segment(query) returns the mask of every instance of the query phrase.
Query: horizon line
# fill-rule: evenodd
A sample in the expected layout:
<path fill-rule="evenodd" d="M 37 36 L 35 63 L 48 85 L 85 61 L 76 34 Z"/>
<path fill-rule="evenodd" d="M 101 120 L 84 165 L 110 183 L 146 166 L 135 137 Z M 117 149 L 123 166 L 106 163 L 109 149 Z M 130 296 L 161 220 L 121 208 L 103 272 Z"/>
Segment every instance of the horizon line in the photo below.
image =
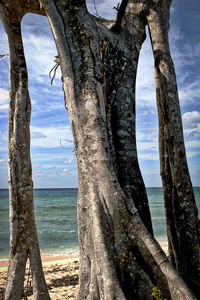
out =
<path fill-rule="evenodd" d="M 55 189 L 53 190 L 58 189 L 78 189 L 78 187 L 37 187 L 33 188 L 33 190 L 37 190 L 39 189 L 41 190 L 44 189 L 42 190 L 46 189 L 44 190 L 51 189 Z M 164 188 L 161 186 L 147 186 L 144 188 Z M 0 186 L 0 190 L 9 190 L 9 188 L 1 188 Z M 193 186 L 193 188 L 200 188 L 200 186 Z"/>

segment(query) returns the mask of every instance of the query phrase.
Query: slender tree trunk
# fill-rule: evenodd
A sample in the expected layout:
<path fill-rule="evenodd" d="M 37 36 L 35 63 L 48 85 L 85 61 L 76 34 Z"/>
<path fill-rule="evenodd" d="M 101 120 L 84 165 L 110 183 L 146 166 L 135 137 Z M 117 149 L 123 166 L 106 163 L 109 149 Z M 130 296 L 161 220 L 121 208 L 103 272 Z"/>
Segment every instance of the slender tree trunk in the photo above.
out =
<path fill-rule="evenodd" d="M 30 131 L 29 127 L 30 123 L 31 105 L 28 89 L 28 79 L 23 47 L 20 24 L 23 15 L 12 6 L 0 4 L 0 15 L 8 38 L 9 58 L 10 62 L 9 71 L 10 96 L 9 109 L 8 134 L 8 164 L 10 215 L 10 250 L 8 271 L 7 278 L 7 283 L 5 295 L 5 300 L 17 300 L 22 298 L 24 279 L 27 258 L 29 258 L 30 262 L 32 276 L 34 299 L 50 299 L 48 294 L 41 263 L 40 253 L 34 217 L 33 200 L 33 193 L 32 172 L 30 154 Z"/>
<path fill-rule="evenodd" d="M 109 138 L 112 142 L 114 146 L 113 156 L 115 157 L 116 163 L 116 172 L 121 187 L 126 196 L 130 199 L 130 205 L 134 201 L 139 213 L 140 217 L 150 233 L 153 234 L 151 219 L 146 191 L 138 162 L 136 145 L 135 114 L 135 84 L 139 53 L 142 44 L 145 39 L 145 26 L 144 21 L 139 18 L 135 14 L 133 18 L 129 16 L 130 10 L 127 6 L 123 20 L 123 24 L 127 24 L 127 32 L 118 30 L 116 31 L 115 25 L 112 27 L 130 51 L 129 57 L 124 55 L 118 48 L 114 49 L 112 44 L 108 43 L 104 53 L 102 62 L 106 71 L 105 76 L 105 92 L 107 101 L 107 105 L 106 109 L 107 113 L 108 124 L 111 124 L 111 132 Z"/>
<path fill-rule="evenodd" d="M 61 66 L 64 87 L 74 139 L 77 161 L 79 185 L 78 208 L 78 218 L 80 253 L 80 287 L 77 299 L 150 299 L 153 285 L 159 286 L 168 299 L 195 299 L 185 284 L 172 267 L 163 251 L 147 230 L 140 217 L 131 194 L 126 189 L 122 190 L 123 177 L 120 173 L 116 161 L 121 161 L 120 154 L 120 149 L 117 149 L 117 143 L 113 142 L 121 129 L 119 137 L 121 145 L 127 145 L 123 141 L 124 121 L 119 125 L 114 137 L 113 131 L 114 123 L 109 117 L 109 105 L 112 109 L 112 101 L 119 101 L 120 96 L 125 97 L 126 84 L 125 75 L 131 73 L 126 67 L 122 75 L 123 62 L 132 55 L 129 49 L 116 31 L 116 27 L 112 30 L 108 30 L 106 21 L 99 22 L 87 12 L 85 1 L 64 1 L 41 0 L 49 20 L 58 50 Z M 134 10 L 134 1 L 131 1 L 132 17 L 140 17 L 143 4 L 136 1 L 136 10 Z M 109 67 L 113 66 L 113 76 L 107 78 L 111 73 L 107 72 L 105 58 L 110 55 Z M 124 35 L 128 38 L 133 38 L 125 28 Z M 116 122 L 121 118 L 120 105 L 118 106 L 119 113 Z M 133 118 L 133 106 L 128 117 Z M 136 61 L 133 65 L 133 74 L 135 74 L 136 66 Z M 136 32 L 141 30 L 139 25 L 134 28 Z M 135 150 L 131 149 L 131 157 Z M 120 63 L 119 69 L 115 66 Z M 118 55 L 122 58 L 120 62 Z"/>
<path fill-rule="evenodd" d="M 196 295 L 200 295 L 200 261 L 199 238 L 199 228 L 198 211 L 195 202 L 193 189 L 188 169 L 185 151 L 181 114 L 178 96 L 175 72 L 173 62 L 171 57 L 168 39 L 168 30 L 169 12 L 171 1 L 154 1 L 154 6 L 149 7 L 149 13 L 147 16 L 155 62 L 156 91 L 159 119 L 159 143 L 161 174 L 163 183 L 165 207 L 167 223 L 167 231 L 170 259 L 177 270 Z"/>

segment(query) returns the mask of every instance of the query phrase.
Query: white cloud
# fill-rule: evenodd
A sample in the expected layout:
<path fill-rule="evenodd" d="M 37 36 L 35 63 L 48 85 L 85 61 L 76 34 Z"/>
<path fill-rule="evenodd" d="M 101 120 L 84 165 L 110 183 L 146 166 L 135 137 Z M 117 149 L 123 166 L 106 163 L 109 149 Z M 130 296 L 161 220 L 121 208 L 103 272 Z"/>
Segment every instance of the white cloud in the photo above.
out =
<path fill-rule="evenodd" d="M 39 128 L 31 126 L 31 132 L 39 132 L 41 136 L 42 135 L 46 137 L 47 138 L 33 139 L 31 141 L 31 147 L 51 148 L 57 148 L 61 147 L 60 145 L 60 141 L 65 139 L 72 140 L 72 135 L 70 126 L 46 127 Z"/>
<path fill-rule="evenodd" d="M 192 44 L 191 46 L 190 40 L 186 38 L 184 31 L 180 27 L 176 26 L 172 26 L 174 27 L 171 27 L 169 32 L 170 44 L 172 52 L 172 55 L 175 62 L 175 66 L 176 70 L 180 71 L 183 67 L 188 66 L 195 65 L 196 63 L 196 59 L 199 57 L 200 53 L 200 43 Z M 180 48 L 180 44 L 181 42 L 181 46 Z"/>
<path fill-rule="evenodd" d="M 200 141 L 198 140 L 191 140 L 193 141 L 189 140 L 186 140 L 185 143 L 185 145 L 187 149 L 196 148 L 200 148 Z"/>
<path fill-rule="evenodd" d="M 155 141 L 151 141 L 151 140 L 146 142 L 144 141 L 145 142 L 138 141 L 137 146 L 138 144 L 138 149 L 139 151 L 143 150 L 147 150 L 150 151 L 148 150 L 158 149 L 158 145 Z"/>
<path fill-rule="evenodd" d="M 31 99 L 31 104 L 33 107 L 36 103 L 37 102 L 33 99 Z"/>
<path fill-rule="evenodd" d="M 183 122 L 185 128 L 194 128 L 198 126 L 199 124 L 200 126 L 200 112 L 196 111 L 191 111 L 193 112 L 188 112 L 183 114 L 182 116 Z"/>
<path fill-rule="evenodd" d="M 195 67 L 199 64 L 200 50 L 200 42 L 194 43 L 191 44 L 191 39 L 188 39 L 184 30 L 176 25 L 170 28 L 169 34 L 170 40 L 171 51 L 175 66 L 175 70 L 177 75 L 178 87 L 180 103 L 183 106 L 187 105 L 196 104 L 200 97 L 200 84 L 199 86 L 200 78 L 195 71 Z"/>
<path fill-rule="evenodd" d="M 186 151 L 187 158 L 196 157 L 194 156 L 200 155 L 200 151 L 190 151 L 186 150 Z M 199 146 L 200 146 L 200 145 L 199 144 Z"/>
<path fill-rule="evenodd" d="M 159 159 L 159 155 L 157 151 L 154 153 L 139 153 L 139 154 L 138 156 L 140 160 L 147 160 L 158 161 Z"/>
<path fill-rule="evenodd" d="M 39 169 L 49 169 L 47 170 L 52 169 L 57 169 L 57 166 L 56 165 L 48 164 L 42 164 L 36 165 L 38 164 L 33 164 L 33 166 L 34 170 Z"/>
<path fill-rule="evenodd" d="M 40 82 L 44 84 L 47 79 L 50 84 L 50 79 L 48 79 L 49 73 L 52 68 L 55 64 L 54 59 L 55 59 L 55 55 L 57 55 L 57 51 L 55 45 L 52 40 L 52 37 L 45 36 L 45 37 L 38 36 L 34 34 L 25 34 L 24 37 L 24 45 L 27 63 L 29 71 L 30 77 L 30 79 L 36 79 Z M 42 77 L 43 76 L 47 77 L 46 78 L 46 79 Z"/>
<path fill-rule="evenodd" d="M 154 109 L 150 110 L 145 110 L 141 113 L 145 116 L 154 115 L 156 115 L 156 110 Z"/>
<path fill-rule="evenodd" d="M 0 88 L 0 111 L 3 110 L 7 110 L 9 105 L 8 106 L 9 98 L 9 94 L 8 90 L 6 90 L 2 88 Z"/>
<path fill-rule="evenodd" d="M 59 152 L 53 153 L 51 152 L 53 151 L 49 151 L 49 153 L 45 152 L 44 154 L 42 151 L 39 153 L 33 153 L 32 156 L 37 163 L 38 164 L 39 162 L 39 164 L 43 162 L 47 163 L 49 161 L 53 161 L 57 164 L 55 165 L 62 164 L 63 164 L 66 159 L 69 160 L 73 160 L 71 161 L 75 162 L 75 158 L 74 153 L 71 152 L 71 156 L 70 153 L 64 154 L 67 153 L 62 151 L 59 155 Z"/>
<path fill-rule="evenodd" d="M 200 129 L 199 131 L 195 130 L 194 130 L 190 132 L 185 132 L 185 135 L 186 139 L 196 139 L 200 137 Z"/>
<path fill-rule="evenodd" d="M 139 143 L 142 142 L 146 142 L 146 143 L 150 141 L 151 143 L 156 144 L 158 143 L 158 130 L 155 128 L 149 128 L 145 129 L 144 128 L 140 129 L 140 130 L 136 132 L 137 136 L 137 140 Z"/>
<path fill-rule="evenodd" d="M 64 164 L 71 164 L 72 162 L 71 158 L 70 160 L 68 160 L 64 161 Z"/>
<path fill-rule="evenodd" d="M 196 104 L 197 100 L 198 102 L 200 98 L 200 86 L 199 81 L 200 83 L 200 78 L 197 77 L 192 83 L 185 83 L 183 88 L 183 86 L 182 85 L 179 89 L 179 96 L 181 105 L 188 105 L 192 103 Z"/>
<path fill-rule="evenodd" d="M 29 80 L 32 84 L 30 89 L 33 89 L 33 84 L 40 84 L 40 89 L 42 85 L 42 92 L 45 93 L 45 89 L 51 88 L 51 94 L 57 86 L 60 86 L 61 77 L 60 68 L 58 68 L 56 72 L 56 76 L 53 83 L 54 89 L 51 87 L 49 75 L 50 70 L 54 67 L 55 63 L 54 61 L 57 54 L 57 51 L 52 35 L 47 19 L 47 18 L 40 16 L 36 16 L 32 14 L 27 14 L 23 19 L 22 24 L 23 40 L 25 52 L 26 59 L 29 75 Z M 37 86 L 35 89 L 39 88 Z"/>
<path fill-rule="evenodd" d="M 0 105 L 0 110 L 8 110 L 9 106 L 9 104 L 2 104 L 4 105 Z"/>
<path fill-rule="evenodd" d="M 7 166 L 7 160 L 3 159 L 0 159 L 0 166 L 3 167 Z"/>
<path fill-rule="evenodd" d="M 32 140 L 33 139 L 37 139 L 46 138 L 46 137 L 43 133 L 39 132 L 32 132 L 31 135 Z"/>
<path fill-rule="evenodd" d="M 200 136 L 200 112 L 196 111 L 191 111 L 193 112 L 188 112 L 183 114 L 182 116 L 183 122 L 184 134 L 186 141 L 189 141 L 188 147 L 191 147 L 191 142 L 196 140 L 198 146 L 199 145 L 200 147 L 200 142 L 198 141 Z"/>
<path fill-rule="evenodd" d="M 140 54 L 138 67 L 136 81 L 136 107 L 141 108 L 145 108 L 146 111 L 151 111 L 155 110 L 156 106 L 155 85 L 154 64 L 154 60 L 151 47 L 149 36 L 147 32 L 147 37 L 142 47 Z"/>
<path fill-rule="evenodd" d="M 1 54 L 6 54 L 8 53 L 7 44 L 6 35 L 2 24 L 0 20 L 0 34 L 1 38 L 0 51 Z"/>
<path fill-rule="evenodd" d="M 180 102 L 182 106 L 192 104 L 196 104 L 200 97 L 200 77 L 196 75 L 191 83 L 191 70 L 186 71 L 186 67 L 196 66 L 197 60 L 200 56 L 200 45 L 197 43 L 195 46 L 190 44 L 184 37 L 183 31 L 179 28 L 172 27 L 170 30 L 170 40 L 172 56 L 175 64 L 175 70 L 177 75 L 177 79 L 179 84 L 178 89 Z M 154 61 L 148 32 L 147 37 L 143 45 L 140 53 L 136 84 L 136 104 L 138 108 L 146 108 L 147 111 L 151 110 L 155 110 L 156 106 L 155 82 L 154 65 Z M 178 44 L 184 40 L 182 47 Z"/>
<path fill-rule="evenodd" d="M 69 169 L 64 169 L 63 172 L 65 173 L 69 172 Z"/>

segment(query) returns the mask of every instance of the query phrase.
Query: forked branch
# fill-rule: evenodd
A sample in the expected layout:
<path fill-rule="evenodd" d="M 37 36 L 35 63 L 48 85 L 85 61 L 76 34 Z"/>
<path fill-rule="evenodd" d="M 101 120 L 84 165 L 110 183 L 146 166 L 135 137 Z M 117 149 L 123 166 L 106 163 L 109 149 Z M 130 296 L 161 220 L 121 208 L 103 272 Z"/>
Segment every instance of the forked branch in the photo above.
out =
<path fill-rule="evenodd" d="M 122 0 L 121 4 L 120 6 L 116 8 L 114 7 L 117 11 L 118 12 L 116 18 L 115 24 L 112 28 L 112 31 L 117 31 L 115 32 L 119 31 L 121 26 L 122 22 L 126 9 L 128 2 L 128 0 Z"/>

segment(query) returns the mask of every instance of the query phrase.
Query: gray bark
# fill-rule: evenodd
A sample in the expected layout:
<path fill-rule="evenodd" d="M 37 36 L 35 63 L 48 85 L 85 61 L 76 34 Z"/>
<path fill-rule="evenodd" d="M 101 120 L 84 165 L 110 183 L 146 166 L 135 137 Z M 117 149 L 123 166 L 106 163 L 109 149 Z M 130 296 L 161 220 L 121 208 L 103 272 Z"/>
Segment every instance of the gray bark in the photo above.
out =
<path fill-rule="evenodd" d="M 112 140 L 119 136 L 120 144 L 129 147 L 124 137 L 125 127 L 124 120 L 120 118 L 124 108 L 120 110 L 121 103 L 119 98 L 124 97 L 127 101 L 126 106 L 130 108 L 125 77 L 130 74 L 129 64 L 133 69 L 133 74 L 128 85 L 135 80 L 134 76 L 137 65 L 137 52 L 132 56 L 130 49 L 124 42 L 124 37 L 133 39 L 133 46 L 138 52 L 144 37 L 144 28 L 140 26 L 143 21 L 143 2 L 130 1 L 127 10 L 127 21 L 132 17 L 137 19 L 137 23 L 132 25 L 133 33 L 125 25 L 122 33 L 118 32 L 119 26 L 114 26 L 117 22 L 98 21 L 87 12 L 84 1 L 61 1 L 41 0 L 48 17 L 56 43 L 60 59 L 63 82 L 74 139 L 77 161 L 79 185 L 78 208 L 78 218 L 80 253 L 80 286 L 77 299 L 151 299 L 152 286 L 158 286 L 167 297 L 167 299 L 196 299 L 170 264 L 159 245 L 150 234 L 142 222 L 135 204 L 135 196 L 130 193 L 123 178 L 119 165 L 125 159 L 125 173 L 129 169 L 127 158 L 132 159 L 132 154 L 136 154 L 135 145 L 131 146 L 130 156 L 123 148 L 124 153 L 120 153 L 117 142 Z M 132 107 L 128 116 L 134 127 L 134 96 L 132 96 Z M 134 41 L 133 34 L 139 32 L 140 42 Z M 107 72 L 109 66 L 113 66 L 113 72 Z M 132 132 L 132 141 L 135 142 L 134 132 Z M 113 110 L 116 120 L 112 120 Z M 117 122 L 117 130 L 112 129 Z M 132 160 L 137 162 L 137 156 Z M 109 57 L 109 64 L 105 61 Z M 136 188 L 139 182 L 135 181 Z M 135 168 L 139 167 L 135 162 Z M 125 63 L 127 59 L 127 67 Z M 132 179 L 128 179 L 132 183 Z"/>
<path fill-rule="evenodd" d="M 165 206 L 167 225 L 167 230 L 170 260 L 177 270 L 195 294 L 200 296 L 200 268 L 199 227 L 198 212 L 195 201 L 193 189 L 188 169 L 185 151 L 181 115 L 174 67 L 170 52 L 168 37 L 170 1 L 153 1 L 153 6 L 148 7 L 148 13 L 147 17 L 151 39 L 155 63 L 156 90 L 159 121 L 159 145 L 161 174 L 163 185 Z"/>
<path fill-rule="evenodd" d="M 116 166 L 117 176 L 121 187 L 125 194 L 130 200 L 130 205 L 133 200 L 136 207 L 143 222 L 151 234 L 153 234 L 151 219 L 146 191 L 138 162 L 136 145 L 135 126 L 135 84 L 139 53 L 143 42 L 145 39 L 145 24 L 143 19 L 139 17 L 138 7 L 135 3 L 134 9 L 135 13 L 133 17 L 131 5 L 129 3 L 124 14 L 122 24 L 123 28 L 118 28 L 119 16 L 111 29 L 113 33 L 117 33 L 121 43 L 125 44 L 129 53 L 125 54 L 117 48 L 115 49 L 111 43 L 108 43 L 104 53 L 102 62 L 106 71 L 105 74 L 105 86 L 107 105 L 108 124 L 111 124 L 111 132 L 109 136 L 114 146 L 113 157 L 115 154 L 116 160 Z"/>
<path fill-rule="evenodd" d="M 147 11 L 144 0 L 123 1 L 115 21 L 99 20 L 88 13 L 84 0 L 79 1 L 41 0 L 42 11 L 37 1 L 26 1 L 22 9 L 23 1 L 19 0 L 16 6 L 12 1 L 8 1 L 13 15 L 7 20 L 15 20 L 15 25 L 19 34 L 15 36 L 15 30 L 6 25 L 6 13 L 1 9 L 9 40 L 11 65 L 17 78 L 11 78 L 11 93 L 9 125 L 10 159 L 10 193 L 12 217 L 11 228 L 14 239 L 11 243 L 11 251 L 8 276 L 7 293 L 11 295 L 9 299 L 13 299 L 13 290 L 17 291 L 16 283 L 18 279 L 21 289 L 24 275 L 25 262 L 29 254 L 35 285 L 35 299 L 48 299 L 42 271 L 33 212 L 33 207 L 29 136 L 30 101 L 28 93 L 26 69 L 19 25 L 21 16 L 27 12 L 47 14 L 57 47 L 60 60 L 64 88 L 75 145 L 79 180 L 78 213 L 80 253 L 80 286 L 77 299 L 151 299 L 152 286 L 158 286 L 167 299 L 196 299 L 172 266 L 157 242 L 151 235 L 152 228 L 145 188 L 138 165 L 135 141 L 135 113 L 134 90 L 138 56 L 140 48 L 145 36 L 144 29 Z M 21 60 L 14 60 L 18 53 Z M 15 82 L 18 86 L 12 86 Z"/>
<path fill-rule="evenodd" d="M 4 300 L 16 300 L 21 299 L 23 292 L 24 278 L 27 258 L 30 262 L 32 276 L 34 299 L 50 299 L 48 293 L 42 269 L 39 247 L 34 217 L 32 172 L 30 154 L 30 129 L 29 129 L 31 109 L 31 104 L 28 89 L 28 80 L 26 64 L 24 54 L 20 25 L 23 14 L 19 6 L 15 3 L 11 3 L 7 1 L 7 5 L 0 3 L 0 16 L 7 35 L 9 52 L 9 91 L 10 95 L 9 108 L 8 133 L 8 175 L 10 211 L 10 249 L 6 291 Z"/>

